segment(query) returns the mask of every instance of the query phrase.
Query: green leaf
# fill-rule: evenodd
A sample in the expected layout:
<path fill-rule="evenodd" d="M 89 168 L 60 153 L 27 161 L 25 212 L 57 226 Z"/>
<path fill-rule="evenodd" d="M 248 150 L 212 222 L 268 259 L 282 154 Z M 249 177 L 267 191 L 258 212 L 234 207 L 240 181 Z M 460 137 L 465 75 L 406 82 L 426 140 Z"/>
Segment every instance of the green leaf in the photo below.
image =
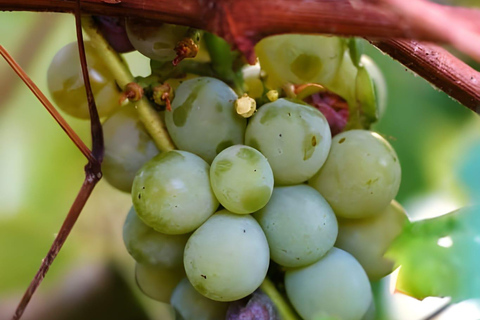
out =
<path fill-rule="evenodd" d="M 413 223 L 407 226 L 402 233 L 393 243 L 387 252 L 386 256 L 394 260 L 397 266 L 401 266 L 397 282 L 397 290 L 418 299 L 422 299 L 429 296 L 451 297 L 453 302 L 474 298 L 480 298 L 480 206 L 472 206 L 463 208 L 442 216 Z"/>

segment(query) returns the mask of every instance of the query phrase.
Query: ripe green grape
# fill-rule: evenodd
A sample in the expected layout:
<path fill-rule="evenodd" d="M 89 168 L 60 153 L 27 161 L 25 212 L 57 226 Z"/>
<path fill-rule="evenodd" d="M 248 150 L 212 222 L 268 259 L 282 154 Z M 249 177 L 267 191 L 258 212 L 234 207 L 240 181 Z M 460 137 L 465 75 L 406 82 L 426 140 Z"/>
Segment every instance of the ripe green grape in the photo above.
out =
<path fill-rule="evenodd" d="M 392 201 L 381 213 L 371 218 L 361 219 L 339 219 L 339 233 L 335 246 L 348 252 L 354 256 L 362 266 L 366 272 L 370 280 L 377 280 L 385 276 L 393 271 L 394 262 L 384 257 L 383 256 L 394 239 L 400 234 L 408 220 L 405 211 L 396 201 Z"/>
<path fill-rule="evenodd" d="M 381 213 L 395 197 L 399 188 L 401 177 L 401 170 L 397 155 L 389 143 L 377 133 L 365 130 L 352 130 L 336 135 L 333 139 L 329 155 L 324 165 L 313 178 L 309 180 L 309 184 L 318 190 L 330 204 L 336 215 L 345 218 L 365 218 Z"/>
<path fill-rule="evenodd" d="M 251 119 L 247 127 L 245 138 L 246 144 L 251 146 L 263 153 L 268 160 L 272 168 L 276 185 L 283 185 L 298 184 L 310 179 L 320 168 L 326 160 L 331 145 L 331 133 L 327 120 L 320 112 L 311 106 L 300 104 L 284 99 L 279 99 L 273 102 L 263 105 Z"/>
<path fill-rule="evenodd" d="M 234 106 L 237 96 L 233 90 L 220 80 L 207 77 L 198 77 L 184 82 L 177 88 L 172 105 L 172 111 L 166 113 L 165 120 L 168 131 L 177 147 L 184 150 L 197 154 L 210 164 L 217 154 L 227 147 L 237 144 L 243 144 L 246 124 L 246 120 L 235 112 Z"/>
<path fill-rule="evenodd" d="M 295 185 L 297 186 L 279 187 L 274 188 L 272 197 L 267 205 L 262 209 L 254 214 L 254 218 L 258 221 L 264 231 L 268 241 L 272 260 L 285 267 L 298 267 L 305 266 L 317 261 L 333 247 L 337 236 L 338 228 L 337 221 L 332 209 L 323 197 L 313 188 L 306 185 Z"/>
<path fill-rule="evenodd" d="M 102 171 L 107 181 L 113 186 L 125 192 L 130 192 L 136 172 L 149 160 L 159 153 L 158 149 L 146 130 L 142 122 L 138 119 L 137 112 L 134 107 L 129 105 L 122 108 L 114 114 L 103 124 L 103 128 L 105 148 L 104 160 L 102 166 Z"/>
<path fill-rule="evenodd" d="M 218 202 L 213 193 L 210 186 L 209 175 L 210 166 L 199 157 L 189 152 L 175 150 L 165 153 L 159 154 L 143 166 L 138 172 L 134 180 L 132 191 L 132 199 L 136 212 L 143 222 L 159 232 L 167 234 L 182 234 L 190 232 L 196 229 L 214 213 L 218 206 Z"/>
<path fill-rule="evenodd" d="M 208 298 L 218 301 L 231 301 L 240 299 L 250 294 L 259 287 L 266 275 L 269 264 L 269 250 L 267 241 L 261 227 L 254 218 L 249 215 L 239 215 L 222 210 L 215 214 L 193 233 L 185 246 L 184 261 L 185 271 L 190 282 L 197 291 Z"/>
<path fill-rule="evenodd" d="M 135 267 L 135 276 L 137 284 L 140 289 L 144 294 L 153 299 L 162 302 L 168 303 L 173 291 L 181 279 L 185 277 L 185 273 L 183 268 L 165 268 L 136 262 Z"/>
<path fill-rule="evenodd" d="M 348 253 L 340 249 L 334 247 L 321 259 L 317 262 L 306 267 L 287 270 L 285 277 L 285 286 L 288 298 L 301 317 L 306 320 L 312 320 L 323 317 L 330 317 L 345 320 L 360 320 L 370 307 L 372 300 L 372 294 L 370 284 L 367 276 L 359 263 Z"/>
<path fill-rule="evenodd" d="M 323 84 L 328 83 L 335 77 L 338 67 L 342 61 L 344 49 L 344 40 L 337 37 L 330 37 L 314 35 L 298 35 L 286 34 L 268 37 L 261 40 L 255 47 L 255 52 L 259 59 L 261 67 L 267 74 L 267 84 L 272 88 L 280 87 L 287 83 L 299 84 L 310 83 L 318 83 Z"/>
<path fill-rule="evenodd" d="M 202 295 L 195 290 L 186 277 L 175 287 L 170 300 L 170 303 L 177 313 L 180 315 L 182 320 L 224 320 L 226 316 L 226 312 L 229 304 L 225 302 L 214 301 Z"/>
<path fill-rule="evenodd" d="M 150 21 L 143 19 L 137 19 L 131 18 L 126 20 L 126 29 L 128 37 L 131 43 L 138 51 L 152 60 L 163 61 L 172 61 L 176 56 L 175 48 L 178 42 L 187 36 L 188 30 L 189 28 L 185 26 L 175 25 Z"/>
<path fill-rule="evenodd" d="M 236 145 L 223 150 L 214 160 L 211 166 L 210 173 L 210 179 L 212 188 L 221 205 L 231 212 L 242 214 L 247 214 L 258 210 L 265 206 L 269 200 L 273 190 L 274 180 L 272 170 L 266 158 L 257 150 L 247 146 L 240 145 Z"/>
<path fill-rule="evenodd" d="M 79 57 L 77 43 L 73 42 L 63 47 L 54 57 L 47 71 L 47 80 L 48 88 L 56 105 L 61 109 L 72 116 L 84 119 L 89 119 L 89 112 L 85 89 Z M 97 55 L 92 43 L 85 41 L 85 47 L 90 81 L 98 112 L 100 117 L 105 117 L 111 114 L 120 106 L 119 102 L 120 94 L 113 77 Z"/>
<path fill-rule="evenodd" d="M 185 245 L 189 237 L 189 234 L 181 235 L 167 235 L 158 232 L 146 225 L 139 219 L 133 207 L 132 207 L 127 216 L 123 229 L 123 239 L 128 252 L 137 262 L 167 268 L 177 268 L 183 266 L 183 254 Z"/>

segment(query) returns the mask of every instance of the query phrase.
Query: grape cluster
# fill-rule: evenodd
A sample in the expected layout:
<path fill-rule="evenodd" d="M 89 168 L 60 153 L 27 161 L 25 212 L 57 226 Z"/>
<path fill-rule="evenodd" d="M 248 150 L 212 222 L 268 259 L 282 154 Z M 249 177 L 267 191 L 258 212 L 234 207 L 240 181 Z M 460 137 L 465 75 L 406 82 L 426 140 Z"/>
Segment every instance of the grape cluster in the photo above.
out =
<path fill-rule="evenodd" d="M 388 246 L 408 221 L 404 211 L 394 199 L 399 189 L 401 173 L 398 157 L 388 141 L 366 128 L 383 113 L 385 96 L 383 79 L 378 69 L 368 57 L 356 55 L 349 40 L 334 37 L 285 35 L 266 38 L 255 47 L 260 65 L 243 68 L 243 91 L 251 95 L 240 97 L 218 70 L 211 75 L 176 75 L 165 83 L 175 83 L 170 109 L 161 113 L 170 136 L 178 150 L 159 152 L 131 105 L 124 106 L 105 121 L 104 126 L 106 149 L 104 171 L 107 181 L 122 191 L 131 192 L 133 206 L 124 225 L 123 236 L 127 251 L 136 260 L 136 282 L 146 295 L 159 301 L 171 303 L 181 319 L 225 319 L 230 303 L 248 297 L 260 287 L 270 269 L 280 270 L 282 277 L 276 283 L 301 318 L 310 320 L 331 317 L 335 319 L 361 320 L 373 304 L 370 280 L 377 280 L 392 271 L 393 263 L 382 257 Z M 159 63 L 171 75 L 171 67 L 164 64 L 175 59 L 181 40 L 199 34 L 187 28 L 167 25 L 156 27 L 127 20 L 127 33 L 134 47 L 154 60 L 152 67 Z"/>

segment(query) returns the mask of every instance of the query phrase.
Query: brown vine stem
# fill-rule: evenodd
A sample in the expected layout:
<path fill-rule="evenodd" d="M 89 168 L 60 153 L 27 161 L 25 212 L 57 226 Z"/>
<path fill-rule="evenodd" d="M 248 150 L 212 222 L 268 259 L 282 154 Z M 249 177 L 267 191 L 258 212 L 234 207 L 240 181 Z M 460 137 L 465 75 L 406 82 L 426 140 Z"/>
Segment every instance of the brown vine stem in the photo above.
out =
<path fill-rule="evenodd" d="M 471 40 L 480 38 L 480 10 L 440 5 L 424 0 L 401 1 L 397 0 L 318 0 L 314 1 L 282 0 L 256 0 L 254 6 L 249 0 L 184 0 L 173 5 L 171 0 L 146 1 L 142 0 L 124 0 L 114 3 L 104 0 L 82 0 L 82 12 L 91 14 L 133 16 L 171 23 L 188 25 L 218 34 L 234 44 L 250 58 L 254 58 L 253 45 L 265 36 L 283 33 L 320 33 L 367 37 L 378 41 L 384 39 L 391 40 L 389 54 L 407 66 L 414 72 L 423 76 L 460 102 L 469 101 L 468 107 L 475 111 L 480 103 L 478 92 L 464 76 L 474 74 L 474 70 L 444 50 L 437 47 L 428 47 L 429 55 L 437 57 L 437 59 L 427 59 L 424 53 L 413 50 L 408 50 L 406 41 L 400 46 L 393 39 L 412 39 L 433 42 L 444 42 L 452 44 L 480 61 L 480 42 Z M 13 10 L 73 12 L 75 7 L 75 0 L 0 0 L 0 10 Z M 431 72 L 442 81 L 433 81 L 427 72 Z M 412 42 L 409 47 L 418 47 L 418 42 Z"/>
<path fill-rule="evenodd" d="M 390 40 L 380 41 L 370 40 L 370 42 L 384 52 L 388 54 L 443 91 L 473 111 L 480 114 L 480 72 L 476 71 L 441 47 L 433 44 L 402 40 Z M 462 73 L 457 71 L 462 69 Z"/>
<path fill-rule="evenodd" d="M 92 149 L 91 155 L 85 168 L 85 178 L 81 188 L 66 217 L 53 243 L 46 256 L 42 261 L 40 267 L 23 296 L 16 309 L 12 319 L 17 320 L 21 318 L 32 297 L 36 290 L 43 280 L 51 265 L 61 249 L 77 220 L 90 195 L 97 183 L 102 178 L 101 168 L 104 152 L 104 145 L 102 129 L 90 84 L 88 72 L 81 25 L 81 17 L 80 0 L 76 1 L 77 6 L 75 11 L 76 31 L 83 77 L 86 91 L 91 123 Z"/>

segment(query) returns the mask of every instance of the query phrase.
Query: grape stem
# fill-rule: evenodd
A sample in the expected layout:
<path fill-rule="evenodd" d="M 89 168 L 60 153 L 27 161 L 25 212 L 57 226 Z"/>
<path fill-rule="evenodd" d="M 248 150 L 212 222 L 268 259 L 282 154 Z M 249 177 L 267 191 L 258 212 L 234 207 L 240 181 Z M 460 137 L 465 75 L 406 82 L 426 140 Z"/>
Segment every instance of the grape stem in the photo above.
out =
<path fill-rule="evenodd" d="M 89 16 L 82 16 L 82 26 L 92 42 L 97 53 L 104 63 L 109 69 L 118 84 L 121 88 L 125 88 L 129 83 L 134 82 L 134 78 L 125 62 L 110 46 L 98 30 L 93 19 Z M 173 150 L 175 147 L 169 135 L 165 125 L 160 117 L 159 113 L 152 107 L 147 99 L 144 97 L 134 104 L 138 112 L 139 118 L 154 141 L 159 150 L 166 152 Z"/>
<path fill-rule="evenodd" d="M 282 320 L 301 320 L 297 316 L 295 312 L 282 296 L 277 290 L 275 286 L 270 279 L 269 280 L 267 276 L 260 287 L 260 288 L 264 293 L 268 295 L 276 307 L 279 313 Z"/>

